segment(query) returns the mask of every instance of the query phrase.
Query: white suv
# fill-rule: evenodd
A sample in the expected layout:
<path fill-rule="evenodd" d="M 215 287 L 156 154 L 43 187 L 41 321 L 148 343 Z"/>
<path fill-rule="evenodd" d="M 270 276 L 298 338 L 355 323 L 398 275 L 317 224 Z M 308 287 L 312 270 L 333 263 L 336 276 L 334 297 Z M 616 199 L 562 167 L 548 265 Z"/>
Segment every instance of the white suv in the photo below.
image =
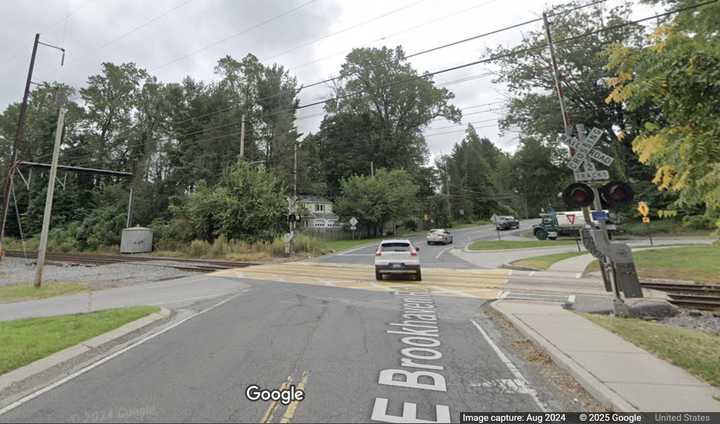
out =
<path fill-rule="evenodd" d="M 421 281 L 421 269 L 419 253 L 419 248 L 415 247 L 408 239 L 403 240 L 383 240 L 379 245 L 376 251 L 375 258 L 375 272 L 377 280 L 382 280 L 384 274 L 414 274 L 417 281 Z"/>

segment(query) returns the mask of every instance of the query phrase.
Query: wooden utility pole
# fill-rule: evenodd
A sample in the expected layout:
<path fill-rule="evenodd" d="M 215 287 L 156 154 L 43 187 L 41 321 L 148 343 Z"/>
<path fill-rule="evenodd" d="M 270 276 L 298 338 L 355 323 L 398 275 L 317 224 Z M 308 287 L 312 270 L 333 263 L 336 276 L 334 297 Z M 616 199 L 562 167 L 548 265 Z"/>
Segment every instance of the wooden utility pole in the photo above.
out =
<path fill-rule="evenodd" d="M 24 131 L 28 101 L 29 97 L 36 56 L 40 34 L 35 35 L 31 57 L 22 103 L 21 102 L 15 137 L 12 148 L 7 177 L 5 182 L 4 189 L 2 216 L 0 228 L 0 258 L 2 258 L 4 250 L 4 242 L 5 228 L 8 211 L 12 177 L 15 171 L 18 154 L 18 150 L 24 136 Z"/>
<path fill-rule="evenodd" d="M 46 198 L 42 227 L 40 242 L 38 250 L 38 255 L 35 279 L 34 284 L 36 288 L 40 288 L 42 284 L 43 271 L 45 262 L 48 235 L 53 201 L 55 180 L 57 172 L 60 146 L 62 138 L 65 112 L 64 106 L 61 106 L 59 113 L 55 135 L 55 139 L 51 166 Z"/>

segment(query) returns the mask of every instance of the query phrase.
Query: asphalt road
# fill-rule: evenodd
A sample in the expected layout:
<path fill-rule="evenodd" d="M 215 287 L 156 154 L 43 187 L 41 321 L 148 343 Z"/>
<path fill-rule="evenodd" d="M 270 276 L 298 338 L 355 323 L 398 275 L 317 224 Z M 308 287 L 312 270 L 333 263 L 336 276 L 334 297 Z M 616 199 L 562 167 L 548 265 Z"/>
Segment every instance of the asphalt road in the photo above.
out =
<path fill-rule="evenodd" d="M 449 245 L 426 245 L 425 235 L 408 237 L 416 246 L 420 247 L 420 259 L 423 267 L 464 268 L 472 268 L 476 266 L 452 254 L 451 249 L 462 249 L 473 240 L 490 240 L 498 238 L 494 225 L 483 225 L 465 229 L 450 229 L 455 241 Z M 331 255 L 316 259 L 321 262 L 359 264 L 372 264 L 375 251 L 377 246 L 373 245 L 359 248 L 341 254 Z M 531 228 L 535 220 L 525 220 L 520 222 L 520 228 L 516 230 L 500 231 L 500 237 L 514 235 Z"/>
<path fill-rule="evenodd" d="M 515 351 L 503 328 L 487 316 L 485 300 L 424 293 L 421 287 L 411 294 L 401 284 L 381 292 L 315 285 L 207 276 L 194 279 L 196 286 L 228 284 L 234 293 L 204 303 L 214 305 L 191 319 L 174 324 L 106 362 L 72 375 L 64 384 L 41 388 L 7 408 L 7 402 L 0 401 L 0 422 L 230 422 L 412 422 L 411 418 L 433 421 L 459 420 L 460 411 L 528 411 L 581 409 L 569 394 L 558 388 L 558 382 Z M 248 400 L 246 393 L 252 384 L 269 390 L 293 386 L 304 391 L 305 399 L 285 405 L 279 402 Z M 459 260 L 443 253 L 441 246 L 422 249 L 427 264 L 454 266 Z M 492 237 L 493 227 L 456 231 L 456 243 L 464 243 L 470 238 Z M 369 261 L 369 257 L 341 255 L 327 261 Z"/>

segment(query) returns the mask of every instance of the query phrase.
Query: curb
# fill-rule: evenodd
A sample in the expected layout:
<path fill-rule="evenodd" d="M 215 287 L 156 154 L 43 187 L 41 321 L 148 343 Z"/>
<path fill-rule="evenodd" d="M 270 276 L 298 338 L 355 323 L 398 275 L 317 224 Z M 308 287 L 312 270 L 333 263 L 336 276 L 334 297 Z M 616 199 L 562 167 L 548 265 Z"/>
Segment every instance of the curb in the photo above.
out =
<path fill-rule="evenodd" d="M 513 270 L 524 271 L 544 271 L 539 269 L 529 267 L 517 266 L 510 263 L 505 263 L 500 266 L 500 268 Z"/>
<path fill-rule="evenodd" d="M 115 329 L 97 336 L 73 346 L 67 348 L 62 350 L 24 366 L 0 375 L 0 393 L 13 384 L 19 382 L 49 369 L 57 365 L 72 359 L 82 354 L 97 348 L 107 343 L 120 338 L 132 332 L 147 326 L 159 320 L 164 319 L 170 316 L 171 311 L 162 306 L 160 311 L 135 320 Z"/>
<path fill-rule="evenodd" d="M 491 307 L 506 319 L 512 323 L 514 327 L 550 356 L 555 364 L 566 371 L 590 394 L 598 401 L 615 412 L 638 412 L 637 408 L 621 397 L 614 391 L 605 385 L 592 374 L 586 370 L 567 355 L 517 318 L 504 312 L 496 306 L 500 301 L 491 302 Z"/>

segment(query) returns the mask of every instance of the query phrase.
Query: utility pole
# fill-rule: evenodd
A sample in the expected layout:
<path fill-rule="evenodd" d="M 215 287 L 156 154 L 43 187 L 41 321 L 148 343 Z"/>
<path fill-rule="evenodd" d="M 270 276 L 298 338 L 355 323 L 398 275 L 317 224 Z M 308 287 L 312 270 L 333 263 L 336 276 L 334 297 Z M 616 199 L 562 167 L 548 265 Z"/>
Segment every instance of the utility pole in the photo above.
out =
<path fill-rule="evenodd" d="M 47 243 L 53 201 L 55 180 L 57 172 L 60 146 L 63 134 L 64 119 L 65 113 L 64 104 L 60 108 L 55 135 L 55 139 L 51 166 L 46 198 L 42 227 L 40 242 L 38 250 L 38 255 L 36 273 L 34 285 L 36 288 L 40 288 L 42 284 L 43 271 L 45 262 Z"/>
<path fill-rule="evenodd" d="M 555 53 L 554 44 L 552 38 L 549 21 L 546 12 L 543 12 L 543 18 L 549 50 L 550 52 L 551 62 L 553 70 L 553 75 L 556 91 L 558 98 L 563 121 L 564 128 L 567 136 L 570 134 L 571 128 L 565 104 L 563 91 L 560 82 L 560 76 Z"/>
<path fill-rule="evenodd" d="M 24 136 L 24 130 L 28 101 L 36 57 L 40 34 L 36 33 L 34 40 L 30 63 L 22 102 L 20 108 L 17 127 L 14 142 L 12 148 L 7 177 L 5 182 L 4 189 L 2 216 L 2 220 L 0 230 L 0 258 L 2 258 L 4 251 L 4 242 L 5 228 L 8 211 L 12 177 L 15 171 L 16 163 L 18 155 L 18 150 Z"/>
<path fill-rule="evenodd" d="M 449 220 L 448 225 L 452 222 L 453 218 L 451 206 L 450 185 L 450 176 L 449 171 L 446 164 L 446 194 L 447 200 L 448 216 Z"/>
<path fill-rule="evenodd" d="M 126 228 L 130 228 L 132 224 L 133 206 L 134 196 L 132 182 L 130 185 L 129 196 L 128 207 L 126 223 Z"/>
<path fill-rule="evenodd" d="M 239 156 L 242 161 L 244 158 L 244 147 L 245 127 L 245 114 L 242 114 L 241 119 L 241 124 L 240 145 L 240 152 Z"/>
<path fill-rule="evenodd" d="M 372 160 L 370 163 L 371 177 L 374 177 L 374 163 Z"/>

